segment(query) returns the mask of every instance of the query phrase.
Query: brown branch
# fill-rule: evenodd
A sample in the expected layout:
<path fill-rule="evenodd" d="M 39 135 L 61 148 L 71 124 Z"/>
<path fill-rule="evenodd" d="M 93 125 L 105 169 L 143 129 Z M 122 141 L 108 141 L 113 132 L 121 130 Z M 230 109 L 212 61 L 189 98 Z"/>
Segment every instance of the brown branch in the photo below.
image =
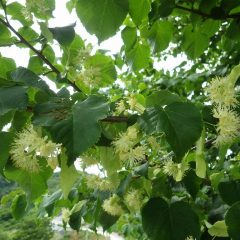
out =
<path fill-rule="evenodd" d="M 103 122 L 117 123 L 126 122 L 128 121 L 128 117 L 120 116 L 110 116 L 106 117 L 107 118 L 100 120 Z"/>
<path fill-rule="evenodd" d="M 25 44 L 28 48 L 29 48 L 44 62 L 49 66 L 51 70 L 59 76 L 61 75 L 61 73 L 46 57 L 34 47 L 20 34 L 17 32 L 7 20 L 5 21 L 1 18 L 0 17 L 0 22 L 8 28 L 20 39 L 21 43 Z M 81 91 L 76 85 L 69 80 L 67 80 L 70 85 L 77 91 Z"/>

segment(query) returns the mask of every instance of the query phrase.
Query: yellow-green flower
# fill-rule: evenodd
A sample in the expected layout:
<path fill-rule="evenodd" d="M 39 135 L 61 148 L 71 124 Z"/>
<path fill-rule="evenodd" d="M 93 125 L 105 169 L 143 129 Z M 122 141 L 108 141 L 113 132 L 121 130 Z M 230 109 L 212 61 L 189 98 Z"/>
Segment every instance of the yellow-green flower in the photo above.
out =
<path fill-rule="evenodd" d="M 136 211 L 134 212 L 139 211 L 142 206 L 143 202 L 143 196 L 141 191 L 134 189 L 136 190 L 131 190 L 125 195 L 124 199 L 129 209 L 134 211 Z"/>
<path fill-rule="evenodd" d="M 236 105 L 237 101 L 235 92 L 234 85 L 230 82 L 228 77 L 218 78 L 219 77 L 215 78 L 210 82 L 210 84 L 206 89 L 206 90 L 209 95 L 210 100 L 212 103 L 217 105 L 221 107 L 224 106 L 228 107 Z"/>
<path fill-rule="evenodd" d="M 229 144 L 231 144 L 236 138 L 240 136 L 239 132 L 240 128 L 240 120 L 238 114 L 234 111 L 228 108 L 222 108 L 218 107 L 220 108 L 214 109 L 214 117 L 218 118 L 219 120 L 217 128 L 218 134 L 217 138 L 215 141 L 216 145 Z"/>
<path fill-rule="evenodd" d="M 123 214 L 124 212 L 123 208 L 122 207 L 120 204 L 120 198 L 115 194 L 108 199 L 104 200 L 104 201 L 102 206 L 104 210 L 108 213 L 113 216 L 119 216 Z"/>
<path fill-rule="evenodd" d="M 69 209 L 65 208 L 63 208 L 62 211 L 62 220 L 64 223 L 68 223 L 69 222 L 71 213 Z"/>
<path fill-rule="evenodd" d="M 40 170 L 39 157 L 43 157 L 46 158 L 50 167 L 55 168 L 57 165 L 57 155 L 59 151 L 60 144 L 56 144 L 51 141 L 47 139 L 47 137 L 42 138 L 34 129 L 32 125 L 30 125 L 22 131 L 17 134 L 11 146 L 10 150 L 10 154 L 12 159 L 15 166 L 29 172 L 39 172 Z"/>
<path fill-rule="evenodd" d="M 188 164 L 187 164 L 184 162 L 180 163 L 176 163 L 171 160 L 167 160 L 164 165 L 163 168 L 163 172 L 168 175 L 173 177 L 176 182 L 177 180 L 177 182 L 182 180 L 186 172 L 189 168 Z"/>

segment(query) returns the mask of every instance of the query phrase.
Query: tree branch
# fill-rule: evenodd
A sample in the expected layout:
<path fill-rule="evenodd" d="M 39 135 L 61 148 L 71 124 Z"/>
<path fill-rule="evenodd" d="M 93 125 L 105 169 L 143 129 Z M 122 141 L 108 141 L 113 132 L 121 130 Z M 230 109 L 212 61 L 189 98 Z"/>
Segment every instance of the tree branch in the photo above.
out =
<path fill-rule="evenodd" d="M 199 15 L 206 18 L 210 18 L 215 19 L 213 15 L 205 13 L 199 10 L 191 8 L 189 8 L 179 5 L 175 5 L 175 8 L 185 11 Z M 240 17 L 240 15 L 239 14 L 234 14 L 230 15 L 227 15 L 222 17 L 222 19 L 233 18 L 231 19 L 238 18 Z"/>
<path fill-rule="evenodd" d="M 107 118 L 100 120 L 103 122 L 117 123 L 126 122 L 128 121 L 128 117 L 120 116 L 108 116 L 110 117 L 105 117 Z"/>
<path fill-rule="evenodd" d="M 59 76 L 61 75 L 61 73 L 46 57 L 39 51 L 34 47 L 20 34 L 16 31 L 8 21 L 4 21 L 1 17 L 0 20 L 0 22 L 12 31 L 20 40 L 20 42 L 24 44 L 36 54 L 43 62 L 49 66 L 51 70 Z M 81 92 L 81 90 L 73 83 L 69 80 L 67 80 L 70 85 L 77 91 Z"/>

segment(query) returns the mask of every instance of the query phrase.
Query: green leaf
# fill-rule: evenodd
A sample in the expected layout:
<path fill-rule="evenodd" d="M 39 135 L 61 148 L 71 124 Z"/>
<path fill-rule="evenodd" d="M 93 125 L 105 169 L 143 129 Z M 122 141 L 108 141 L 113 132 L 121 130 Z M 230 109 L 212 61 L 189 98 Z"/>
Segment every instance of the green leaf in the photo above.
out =
<path fill-rule="evenodd" d="M 9 156 L 9 151 L 13 138 L 13 133 L 9 132 L 0 132 L 0 174 L 4 175 L 3 174 L 3 170 L 8 160 Z"/>
<path fill-rule="evenodd" d="M 35 40 L 37 40 L 39 36 L 37 32 L 35 32 L 32 28 L 25 26 L 20 28 L 19 28 L 18 32 L 28 41 L 31 41 L 29 42 L 34 41 L 36 43 L 38 42 Z M 27 46 L 23 44 L 22 46 L 26 47 L 24 46 Z"/>
<path fill-rule="evenodd" d="M 238 201 L 240 201 L 240 181 L 231 181 L 227 182 L 220 182 L 218 186 L 218 188 L 220 195 L 224 202 L 228 204 L 229 205 L 231 205 Z"/>
<path fill-rule="evenodd" d="M 196 144 L 196 153 L 195 157 L 196 165 L 196 175 L 201 178 L 205 178 L 206 176 L 207 165 L 206 164 L 204 151 L 205 137 L 205 131 L 203 130 L 201 137 L 199 139 Z"/>
<path fill-rule="evenodd" d="M 26 212 L 27 202 L 26 195 L 24 194 L 20 194 L 22 195 L 17 195 L 13 200 L 11 207 L 13 217 L 18 220 L 24 216 Z"/>
<path fill-rule="evenodd" d="M 161 198 L 151 198 L 145 205 L 142 210 L 142 220 L 143 228 L 146 233 L 151 240 L 185 240 L 189 236 L 193 236 L 193 238 L 199 239 L 200 235 L 200 227 L 198 217 L 188 204 L 184 202 L 175 202 L 169 205 L 166 201 Z"/>
<path fill-rule="evenodd" d="M 137 40 L 137 32 L 136 28 L 129 27 L 125 27 L 122 31 L 121 34 L 125 47 L 126 51 L 129 51 L 135 44 Z"/>
<path fill-rule="evenodd" d="M 183 37 L 182 48 L 190 59 L 195 59 L 201 56 L 206 48 L 209 46 L 209 40 L 208 36 L 203 34 L 200 32 L 196 32 L 192 30 L 192 27 L 187 26 L 184 31 L 183 33 Z"/>
<path fill-rule="evenodd" d="M 142 116 L 139 121 L 141 126 L 147 133 L 160 132 L 165 132 L 168 143 L 170 144 L 177 157 L 183 157 L 184 155 L 198 139 L 200 137 L 202 129 L 202 121 L 200 111 L 191 103 L 183 103 L 177 102 L 166 106 L 164 109 L 160 107 L 147 109 Z"/>
<path fill-rule="evenodd" d="M 175 0 L 160 0 L 159 3 L 158 12 L 158 16 L 161 17 L 166 17 L 170 15 L 175 7 Z"/>
<path fill-rule="evenodd" d="M 16 65 L 14 60 L 10 58 L 0 57 L 0 67 L 1 65 L 0 72 L 0 77 L 3 78 L 8 79 L 8 73 L 14 70 L 15 68 L 16 70 Z"/>
<path fill-rule="evenodd" d="M 233 240 L 239 240 L 240 238 L 239 232 L 240 226 L 240 220 L 239 222 L 240 216 L 240 202 L 236 202 L 235 204 L 231 206 L 231 207 L 227 212 L 225 217 L 225 221 L 227 226 L 227 230 L 229 235 L 232 239 Z"/>
<path fill-rule="evenodd" d="M 228 13 L 233 9 L 239 6 L 240 4 L 240 2 L 237 0 L 238 1 L 234 0 L 222 0 L 221 3 L 221 8 L 224 9 L 225 12 Z"/>
<path fill-rule="evenodd" d="M 147 107 L 162 106 L 168 105 L 175 102 L 180 102 L 182 101 L 179 96 L 166 90 L 161 90 L 159 91 L 153 92 L 152 94 L 146 97 L 146 105 Z"/>
<path fill-rule="evenodd" d="M 25 88 L 21 86 L 13 86 L 15 87 L 10 87 L 0 88 L 0 115 L 2 115 L 10 111 L 10 110 L 17 109 L 22 110 L 26 109 L 28 101 L 28 98 L 26 92 L 26 88 Z"/>
<path fill-rule="evenodd" d="M 194 170 L 190 169 L 192 170 L 187 171 L 187 172 L 183 179 L 183 182 L 187 190 L 191 195 L 194 200 L 195 200 L 200 189 L 201 180 L 197 177 L 194 171 Z"/>
<path fill-rule="evenodd" d="M 74 145 L 73 126 L 73 117 L 71 116 L 63 120 L 56 122 L 54 120 L 54 123 L 49 129 L 53 138 L 54 142 L 61 143 L 66 149 L 66 153 L 68 157 L 68 165 L 69 165 L 73 164 L 76 159 L 79 155 L 79 154 L 74 153 Z M 45 119 L 47 124 L 51 124 L 52 122 L 51 118 L 49 119 Z M 41 120 L 44 121 L 44 119 Z"/>
<path fill-rule="evenodd" d="M 239 22 L 235 20 L 233 21 L 232 21 L 227 30 L 226 35 L 229 39 L 237 41 L 239 41 L 240 37 L 240 32 L 239 34 L 240 28 L 238 23 Z"/>
<path fill-rule="evenodd" d="M 100 42 L 107 39 L 115 34 L 125 18 L 128 12 L 128 0 L 100 0 L 102 1 L 96 0 L 79 0 L 76 7 L 77 14 L 83 24 L 86 28 L 89 33 L 95 34 Z"/>
<path fill-rule="evenodd" d="M 14 82 L 19 83 L 22 85 L 24 84 L 25 85 L 31 87 L 37 88 L 42 90 L 48 93 L 53 93 L 49 88 L 49 86 L 37 75 L 31 71 L 25 68 L 21 67 L 20 67 L 15 70 L 16 71 L 11 72 L 11 77 Z"/>
<path fill-rule="evenodd" d="M 141 24 L 143 19 L 147 18 L 148 14 L 150 10 L 150 1 L 148 0 L 129 0 L 129 10 L 130 16 L 131 16 L 133 20 L 136 25 L 140 25 Z"/>
<path fill-rule="evenodd" d="M 61 165 L 60 180 L 60 184 L 63 194 L 64 198 L 67 199 L 68 195 L 71 190 L 71 189 L 76 181 L 78 179 L 79 175 L 73 163 L 71 166 L 68 166 L 67 162 L 67 158 L 63 153 L 61 156 Z"/>
<path fill-rule="evenodd" d="M 11 19 L 16 20 L 17 20 L 23 24 L 24 26 L 28 26 L 32 24 L 33 22 L 33 21 L 25 16 L 24 11 L 26 11 L 26 8 L 22 5 L 19 3 L 15 1 L 7 5 L 7 12 L 10 16 L 11 14 Z"/>
<path fill-rule="evenodd" d="M 43 61 L 37 56 L 33 56 L 29 59 L 28 68 L 28 69 L 37 74 L 41 74 L 43 71 L 44 70 L 43 65 Z"/>
<path fill-rule="evenodd" d="M 107 172 L 109 177 L 112 174 L 116 173 L 121 167 L 120 161 L 118 157 L 117 157 L 113 148 L 111 147 L 99 147 L 99 156 L 101 164 Z"/>
<path fill-rule="evenodd" d="M 23 189 L 27 194 L 28 198 L 32 201 L 36 199 L 42 195 L 46 190 L 48 186 L 47 187 L 47 182 L 48 178 L 52 175 L 52 170 L 48 167 L 46 167 L 47 163 L 43 162 L 41 166 L 41 170 L 37 173 L 30 173 L 10 165 L 7 165 L 5 168 L 4 175 L 10 180 L 16 181 Z M 41 163 L 41 161 L 38 162 Z"/>
<path fill-rule="evenodd" d="M 96 143 L 99 139 L 101 135 L 101 129 L 98 121 L 106 117 L 109 110 L 109 106 L 104 97 L 96 96 L 91 96 L 83 102 L 77 102 L 73 107 L 73 139 L 74 141 L 73 146 L 75 154 L 80 154 Z"/>
<path fill-rule="evenodd" d="M 59 200 L 62 195 L 62 190 L 58 189 L 58 190 L 54 192 L 54 193 L 49 196 L 50 195 L 45 196 L 43 200 L 43 207 L 46 208 L 52 205 L 58 200 Z"/>
<path fill-rule="evenodd" d="M 107 230 L 108 229 L 114 224 L 116 223 L 116 222 L 119 218 L 120 217 L 113 216 L 102 210 L 100 214 L 99 221 L 102 227 L 103 227 L 103 231 Z"/>
<path fill-rule="evenodd" d="M 168 47 L 173 35 L 174 27 L 172 23 L 167 21 L 156 21 L 153 25 L 149 31 L 148 36 L 148 38 L 151 44 L 152 48 L 154 52 L 160 52 L 164 50 Z"/>
<path fill-rule="evenodd" d="M 115 68 L 114 63 L 111 57 L 103 55 L 104 54 L 96 54 L 96 55 L 88 57 L 85 62 L 85 66 L 88 68 L 97 69 L 98 72 L 99 70 L 98 82 L 99 80 L 98 87 L 103 87 L 113 83 L 113 82 L 117 77 L 116 69 Z"/>
<path fill-rule="evenodd" d="M 73 40 L 75 36 L 75 32 L 74 28 L 76 24 L 75 23 L 68 26 L 63 27 L 49 28 L 50 32 L 53 34 L 53 38 L 57 40 L 61 45 L 66 46 L 70 45 Z"/>
<path fill-rule="evenodd" d="M 228 237 L 227 227 L 225 221 L 218 221 L 214 223 L 208 230 L 208 231 L 211 236 L 222 237 Z"/>
<path fill-rule="evenodd" d="M 132 49 L 126 52 L 126 59 L 130 67 L 136 72 L 148 66 L 150 61 L 150 50 L 148 45 L 137 42 Z"/>

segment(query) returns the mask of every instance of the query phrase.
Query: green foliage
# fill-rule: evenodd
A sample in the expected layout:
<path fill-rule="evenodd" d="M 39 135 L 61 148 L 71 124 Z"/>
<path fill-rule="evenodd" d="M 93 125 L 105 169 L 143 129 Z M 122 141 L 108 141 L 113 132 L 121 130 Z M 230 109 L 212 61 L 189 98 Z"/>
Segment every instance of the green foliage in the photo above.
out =
<path fill-rule="evenodd" d="M 95 231 L 100 226 L 106 231 L 117 231 L 127 239 L 155 239 L 184 240 L 191 237 L 196 239 L 229 238 L 238 240 L 240 235 L 239 216 L 240 187 L 239 136 L 240 125 L 239 90 L 240 37 L 239 32 L 240 2 L 232 0 L 200 0 L 196 1 L 152 0 L 68 0 L 65 7 L 77 18 L 70 26 L 50 25 L 57 2 L 53 0 L 27 0 L 24 6 L 18 1 L 0 1 L 0 47 L 23 48 L 29 60 L 23 67 L 18 67 L 15 60 L 4 55 L 0 55 L 0 173 L 3 178 L 17 183 L 22 189 L 5 196 L 7 183 L 1 182 L 1 196 L 11 210 L 11 214 L 23 224 L 22 219 L 28 218 L 28 212 L 34 207 L 38 208 L 39 215 L 57 216 L 62 214 L 63 225 L 79 231 L 85 224 Z M 51 233 L 46 222 L 30 218 L 20 231 L 9 230 L 11 239 L 49 239 Z M 89 33 L 96 36 L 99 44 L 116 35 L 123 39 L 120 51 L 114 54 L 98 45 L 91 45 L 79 31 L 79 19 Z M 34 130 L 24 141 L 21 134 L 30 125 Z M 13 157 L 13 145 L 16 135 L 19 139 L 14 153 L 19 159 Z M 0 238 L 7 239 L 6 231 L 0 228 Z M 99 175 L 88 173 L 92 166 L 97 169 Z M 36 163 L 40 165 L 39 171 L 33 171 Z M 8 212 L 4 217 L 14 221 Z M 58 89 L 53 91 L 51 81 Z M 60 173 L 54 173 L 58 165 Z M 23 163 L 30 166 L 24 169 Z"/>

